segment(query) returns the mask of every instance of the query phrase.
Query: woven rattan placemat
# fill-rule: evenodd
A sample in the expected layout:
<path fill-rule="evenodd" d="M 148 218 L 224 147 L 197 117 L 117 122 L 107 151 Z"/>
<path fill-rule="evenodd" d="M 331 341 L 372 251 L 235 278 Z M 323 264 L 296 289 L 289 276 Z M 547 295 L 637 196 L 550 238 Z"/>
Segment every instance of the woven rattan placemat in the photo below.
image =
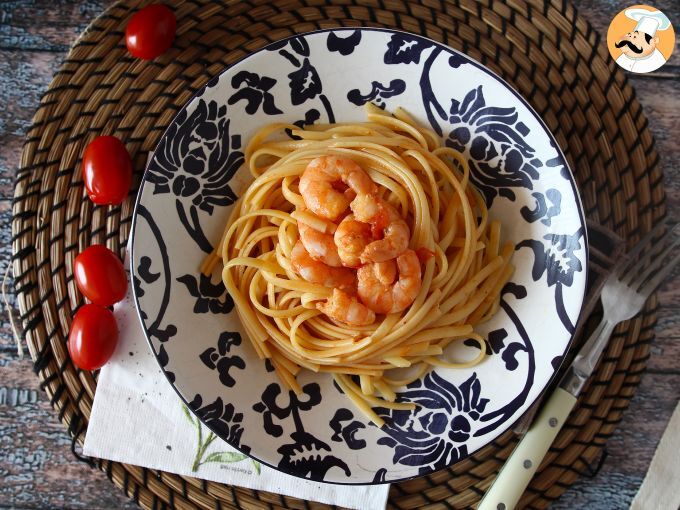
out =
<path fill-rule="evenodd" d="M 104 243 L 122 255 L 129 233 L 134 193 L 119 207 L 96 207 L 85 197 L 81 173 L 81 155 L 86 143 L 99 134 L 114 134 L 123 140 L 134 159 L 137 186 L 149 151 L 153 149 L 174 115 L 201 86 L 232 63 L 268 43 L 296 33 L 338 26 L 381 26 L 418 33 L 465 52 L 505 78 L 531 103 L 557 138 L 577 178 L 588 218 L 611 229 L 631 244 L 665 214 L 662 177 L 648 125 L 632 89 L 591 26 L 567 2 L 443 0 L 346 0 L 329 3 L 318 0 L 257 0 L 222 2 L 171 0 L 178 19 L 177 39 L 171 50 L 151 63 L 134 59 L 125 51 L 124 28 L 133 11 L 147 2 L 119 2 L 99 16 L 75 44 L 44 96 L 28 133 L 15 190 L 13 229 L 14 270 L 18 300 L 35 371 L 59 416 L 78 443 L 86 429 L 96 386 L 96 375 L 78 370 L 69 360 L 65 342 L 74 310 L 82 303 L 72 278 L 72 263 L 77 253 L 92 243 Z M 543 509 L 582 474 L 589 474 L 626 409 L 644 370 L 655 321 L 654 300 L 638 318 L 619 327 L 588 387 L 521 501 L 521 505 Z M 145 508 L 315 508 L 321 506 L 294 499 L 96 459 L 90 461 L 105 472 L 110 479 Z M 392 486 L 389 504 L 394 509 L 474 507 L 516 442 L 510 430 L 484 449 L 449 469 Z"/>

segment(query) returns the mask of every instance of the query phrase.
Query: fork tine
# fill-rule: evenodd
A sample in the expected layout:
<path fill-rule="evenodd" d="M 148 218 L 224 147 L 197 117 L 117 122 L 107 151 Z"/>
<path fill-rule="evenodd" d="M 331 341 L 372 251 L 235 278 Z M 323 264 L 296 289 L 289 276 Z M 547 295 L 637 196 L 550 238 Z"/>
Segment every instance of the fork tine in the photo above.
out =
<path fill-rule="evenodd" d="M 659 243 L 660 247 L 666 244 L 667 240 L 671 238 L 669 245 L 662 250 L 661 254 L 652 249 L 645 256 L 639 263 L 639 266 L 643 268 L 642 274 L 638 275 L 631 271 L 633 275 L 630 279 L 634 280 L 628 285 L 632 288 L 636 290 L 640 288 L 645 282 L 649 276 L 653 274 L 668 256 L 673 248 L 677 245 L 680 240 L 680 238 L 675 237 L 674 231 L 671 228 Z"/>
<path fill-rule="evenodd" d="M 636 263 L 637 258 L 644 248 L 648 246 L 659 234 L 666 226 L 665 222 L 661 222 L 649 231 L 646 235 L 641 238 L 631 251 L 626 254 L 620 265 L 611 272 L 610 278 L 615 279 L 619 279 L 622 274 L 625 274 L 625 270 L 628 270 L 632 264 Z"/>
<path fill-rule="evenodd" d="M 638 292 L 646 298 L 658 287 L 680 261 L 680 253 L 678 253 L 666 264 L 663 267 L 657 275 L 656 275 L 643 287 Z"/>

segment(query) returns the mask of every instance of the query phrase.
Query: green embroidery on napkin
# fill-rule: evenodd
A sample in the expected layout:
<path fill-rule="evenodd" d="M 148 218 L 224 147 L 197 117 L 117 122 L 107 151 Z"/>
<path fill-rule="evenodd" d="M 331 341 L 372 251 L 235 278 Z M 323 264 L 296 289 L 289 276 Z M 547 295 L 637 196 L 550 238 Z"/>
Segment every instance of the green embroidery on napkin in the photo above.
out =
<path fill-rule="evenodd" d="M 260 463 L 239 452 L 212 452 L 206 456 L 207 451 L 211 443 L 218 437 L 211 431 L 204 439 L 204 433 L 203 426 L 198 418 L 193 416 L 186 406 L 182 405 L 183 412 L 187 419 L 197 431 L 197 447 L 192 466 L 192 472 L 197 472 L 202 465 L 209 463 L 217 463 L 224 464 L 240 462 L 247 459 L 251 461 L 257 475 L 261 475 L 261 467 Z"/>

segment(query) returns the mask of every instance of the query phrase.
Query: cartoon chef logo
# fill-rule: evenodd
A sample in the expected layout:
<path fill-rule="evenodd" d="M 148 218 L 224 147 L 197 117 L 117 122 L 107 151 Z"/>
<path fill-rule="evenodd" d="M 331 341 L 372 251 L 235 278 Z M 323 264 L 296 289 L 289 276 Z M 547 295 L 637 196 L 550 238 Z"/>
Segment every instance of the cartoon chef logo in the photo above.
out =
<path fill-rule="evenodd" d="M 632 7 L 620 12 L 614 19 L 610 25 L 607 36 L 607 42 L 610 53 L 618 65 L 624 69 L 636 73 L 648 73 L 656 70 L 666 63 L 672 52 L 675 41 L 675 35 L 669 19 L 664 13 L 652 7 L 641 5 Z"/>

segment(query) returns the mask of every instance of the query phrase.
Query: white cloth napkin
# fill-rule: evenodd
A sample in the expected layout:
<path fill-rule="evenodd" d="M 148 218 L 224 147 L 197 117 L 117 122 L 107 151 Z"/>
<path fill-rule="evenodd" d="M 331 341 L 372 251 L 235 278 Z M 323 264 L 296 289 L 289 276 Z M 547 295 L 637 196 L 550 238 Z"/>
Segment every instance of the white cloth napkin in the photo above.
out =
<path fill-rule="evenodd" d="M 680 479 L 680 404 L 678 404 L 662 437 L 654 455 L 650 467 L 640 488 L 631 505 L 631 510 L 651 510 L 674 509 L 680 508 L 680 491 L 677 486 Z"/>
<path fill-rule="evenodd" d="M 113 308 L 120 332 L 119 344 L 111 360 L 101 370 L 84 445 L 84 454 L 91 456 L 257 490 L 263 490 L 313 501 L 363 510 L 385 509 L 389 485 L 349 486 L 318 483 L 284 474 L 254 461 L 213 436 L 184 405 L 161 371 L 150 351 L 139 322 L 129 288 L 127 297 Z"/>

